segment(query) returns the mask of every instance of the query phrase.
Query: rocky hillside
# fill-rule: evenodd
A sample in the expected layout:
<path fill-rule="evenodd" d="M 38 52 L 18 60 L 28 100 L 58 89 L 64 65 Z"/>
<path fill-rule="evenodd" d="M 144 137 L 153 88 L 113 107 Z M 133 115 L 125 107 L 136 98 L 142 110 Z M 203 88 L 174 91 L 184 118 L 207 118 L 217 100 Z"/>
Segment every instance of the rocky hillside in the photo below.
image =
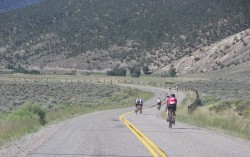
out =
<path fill-rule="evenodd" d="M 103 1 L 97 0 L 46 0 L 39 4 L 3 13 L 0 13 L 0 66 L 4 66 L 11 65 L 16 66 L 21 65 L 28 68 L 41 70 L 62 69 L 70 69 L 75 68 L 81 70 L 104 70 L 112 68 L 116 66 L 130 66 L 136 64 L 139 66 L 148 65 L 152 71 L 172 64 L 186 56 L 190 56 L 194 55 L 195 60 L 200 60 L 196 57 L 204 53 L 212 44 L 241 31 L 248 29 L 250 25 L 250 4 L 249 0 L 223 0 L 219 1 L 215 0 L 159 0 L 155 1 L 147 0 L 107 0 Z M 230 66 L 231 62 L 224 58 L 210 67 L 203 67 L 198 70 L 200 72 L 218 69 L 223 66 Z M 211 59 L 228 49 L 232 49 L 235 46 L 225 46 L 221 45 L 222 47 L 218 49 L 218 53 L 209 58 Z M 234 41 L 237 46 L 240 43 L 244 44 L 239 37 L 239 42 Z M 204 56 L 200 56 L 201 63 Z M 182 73 L 193 70 L 184 70 Z M 181 66 L 176 65 L 181 70 Z M 240 53 L 236 50 L 236 54 Z"/>
<path fill-rule="evenodd" d="M 219 77 L 231 78 L 235 77 L 243 79 L 250 79 L 250 29 L 246 30 L 241 32 L 237 34 L 231 36 L 220 41 L 205 47 L 199 49 L 195 51 L 188 56 L 186 56 L 178 60 L 173 63 L 179 75 L 191 74 L 196 73 L 194 74 L 200 73 L 204 75 L 207 73 L 212 74 L 213 71 L 213 77 Z M 167 66 L 159 70 L 158 72 L 165 71 L 171 67 Z"/>

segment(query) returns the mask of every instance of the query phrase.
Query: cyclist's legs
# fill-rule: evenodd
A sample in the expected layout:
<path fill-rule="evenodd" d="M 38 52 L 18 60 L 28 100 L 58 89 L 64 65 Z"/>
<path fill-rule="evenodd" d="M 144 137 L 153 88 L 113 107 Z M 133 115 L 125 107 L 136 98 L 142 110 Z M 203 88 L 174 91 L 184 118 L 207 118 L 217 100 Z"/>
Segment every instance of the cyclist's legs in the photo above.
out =
<path fill-rule="evenodd" d="M 135 108 L 136 107 L 135 109 L 136 111 L 138 106 L 139 108 L 139 104 L 136 104 Z"/>
<path fill-rule="evenodd" d="M 169 120 L 169 114 L 168 116 L 169 112 L 168 107 L 167 105 L 165 110 L 166 112 L 166 119 L 168 123 Z"/>
<path fill-rule="evenodd" d="M 173 108 L 173 120 L 175 123 L 176 113 L 176 105 L 174 105 Z"/>
<path fill-rule="evenodd" d="M 168 106 L 168 110 L 172 109 L 173 113 L 173 118 L 175 117 L 176 105 L 175 104 L 171 104 L 169 105 Z M 168 117 L 168 113 L 169 113 L 168 111 L 167 115 Z M 176 119 L 174 119 L 174 120 L 175 120 Z"/>

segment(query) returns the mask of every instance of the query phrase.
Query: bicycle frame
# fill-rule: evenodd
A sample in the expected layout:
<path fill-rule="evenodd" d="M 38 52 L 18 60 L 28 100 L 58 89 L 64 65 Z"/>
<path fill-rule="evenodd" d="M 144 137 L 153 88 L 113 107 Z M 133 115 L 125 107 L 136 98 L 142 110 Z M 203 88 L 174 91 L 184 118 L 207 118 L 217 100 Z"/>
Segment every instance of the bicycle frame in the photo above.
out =
<path fill-rule="evenodd" d="M 137 105 L 135 111 L 136 115 L 138 112 L 138 111 L 142 110 L 141 109 L 140 105 Z"/>
<path fill-rule="evenodd" d="M 169 128 L 172 128 L 173 122 L 173 110 L 171 108 L 168 112 Z"/>

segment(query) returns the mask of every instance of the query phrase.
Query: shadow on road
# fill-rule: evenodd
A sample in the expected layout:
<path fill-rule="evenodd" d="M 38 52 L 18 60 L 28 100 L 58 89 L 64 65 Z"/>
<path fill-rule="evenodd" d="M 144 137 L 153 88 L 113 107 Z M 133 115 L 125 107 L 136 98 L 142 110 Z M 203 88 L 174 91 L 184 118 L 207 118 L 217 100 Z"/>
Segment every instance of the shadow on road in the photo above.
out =
<path fill-rule="evenodd" d="M 203 130 L 200 128 L 173 128 L 171 129 L 178 130 Z"/>

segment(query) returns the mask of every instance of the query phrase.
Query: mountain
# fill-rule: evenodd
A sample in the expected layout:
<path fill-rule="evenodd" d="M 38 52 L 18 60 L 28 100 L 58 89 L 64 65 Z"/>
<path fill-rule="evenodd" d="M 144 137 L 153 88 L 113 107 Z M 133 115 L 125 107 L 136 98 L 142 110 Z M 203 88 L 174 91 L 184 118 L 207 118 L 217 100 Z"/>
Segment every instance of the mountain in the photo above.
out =
<path fill-rule="evenodd" d="M 0 14 L 1 12 L 5 12 L 15 9 L 25 7 L 27 6 L 36 4 L 42 1 L 45 1 L 43 0 L 1 0 L 0 3 Z"/>
<path fill-rule="evenodd" d="M 228 37 L 212 44 L 199 49 L 193 52 L 188 56 L 186 56 L 180 59 L 175 61 L 173 64 L 179 73 L 178 75 L 195 74 L 198 72 L 205 76 L 209 75 L 213 78 L 222 78 L 233 79 L 237 78 L 237 80 L 245 80 L 243 79 L 249 80 L 250 76 L 250 29 L 248 29 Z M 168 65 L 163 67 L 154 73 L 156 74 L 162 73 L 170 69 L 170 65 Z"/>
<path fill-rule="evenodd" d="M 182 58 L 193 54 L 204 47 L 210 46 L 215 43 L 227 37 L 245 30 L 249 28 L 250 24 L 250 1 L 248 0 L 182 0 L 109 0 L 46 0 L 39 4 L 6 12 L 0 14 L 0 59 L 2 65 L 11 65 L 16 66 L 21 65 L 31 69 L 70 69 L 74 68 L 82 70 L 104 70 L 112 68 L 116 66 L 128 66 L 135 65 L 139 66 L 148 65 L 152 71 L 171 65 Z"/>

